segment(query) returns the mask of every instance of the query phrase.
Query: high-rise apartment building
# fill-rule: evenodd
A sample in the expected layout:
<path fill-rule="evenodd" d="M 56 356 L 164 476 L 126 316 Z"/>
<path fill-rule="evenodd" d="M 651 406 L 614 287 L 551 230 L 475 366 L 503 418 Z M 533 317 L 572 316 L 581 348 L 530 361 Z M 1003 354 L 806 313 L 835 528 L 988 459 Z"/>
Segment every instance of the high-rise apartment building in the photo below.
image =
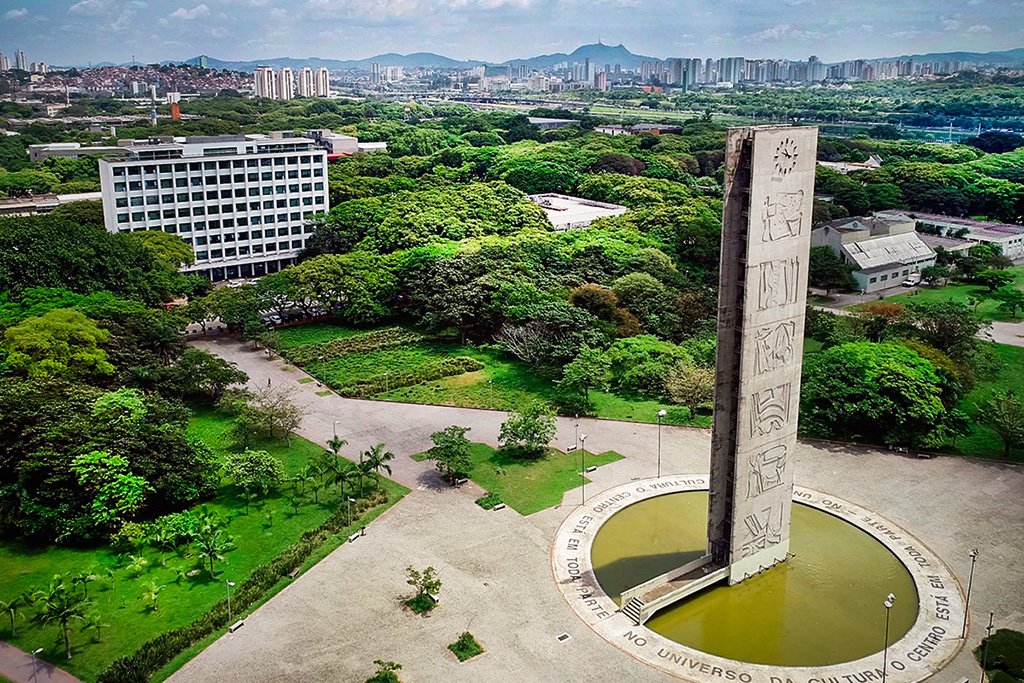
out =
<path fill-rule="evenodd" d="M 330 86 L 329 82 L 330 78 L 328 69 L 321 67 L 315 72 L 315 93 L 316 97 L 330 97 Z"/>
<path fill-rule="evenodd" d="M 28 71 L 29 64 L 27 58 L 23 50 L 17 50 L 15 53 L 15 65 L 16 69 L 24 71 Z"/>
<path fill-rule="evenodd" d="M 674 85 L 684 85 L 684 75 L 683 60 L 679 58 L 673 58 L 668 60 L 668 76 L 667 83 Z"/>
<path fill-rule="evenodd" d="M 378 84 L 382 82 L 381 69 L 381 65 L 377 62 L 373 62 L 371 65 L 371 83 Z"/>
<path fill-rule="evenodd" d="M 300 97 L 315 97 L 314 75 L 311 67 L 304 67 L 297 72 L 297 92 Z"/>
<path fill-rule="evenodd" d="M 10 59 L 0 51 L 0 71 L 6 71 L 10 70 L 11 66 Z"/>
<path fill-rule="evenodd" d="M 593 84 L 594 88 L 600 91 L 608 91 L 608 73 L 604 71 L 601 71 L 594 75 Z"/>
<path fill-rule="evenodd" d="M 294 84 L 294 79 L 292 70 L 288 67 L 284 67 L 277 73 L 277 98 L 281 100 L 289 100 L 293 98 L 295 89 Z"/>
<path fill-rule="evenodd" d="M 276 83 L 273 68 L 268 66 L 258 66 L 254 75 L 254 93 L 256 97 L 261 97 L 271 99 L 276 98 Z"/>
<path fill-rule="evenodd" d="M 650 83 L 653 71 L 651 62 L 645 61 L 641 65 L 640 76 L 641 74 L 641 81 L 645 83 Z"/>
<path fill-rule="evenodd" d="M 311 233 L 310 217 L 328 211 L 327 154 L 313 140 L 288 133 L 157 139 L 124 146 L 124 158 L 99 160 L 105 227 L 112 232 L 158 230 L 177 235 L 193 247 L 196 262 L 186 270 L 216 280 L 265 275 L 292 263 Z"/>

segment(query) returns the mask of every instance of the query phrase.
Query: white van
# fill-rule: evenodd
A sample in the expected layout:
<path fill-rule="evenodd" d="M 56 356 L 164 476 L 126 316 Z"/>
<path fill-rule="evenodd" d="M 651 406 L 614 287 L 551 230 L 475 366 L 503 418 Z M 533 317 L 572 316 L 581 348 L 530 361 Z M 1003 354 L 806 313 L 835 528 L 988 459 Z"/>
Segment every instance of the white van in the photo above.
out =
<path fill-rule="evenodd" d="M 914 272 L 909 275 L 901 282 L 902 286 L 907 287 L 911 287 L 916 286 L 920 284 L 922 280 L 922 275 L 918 272 Z"/>

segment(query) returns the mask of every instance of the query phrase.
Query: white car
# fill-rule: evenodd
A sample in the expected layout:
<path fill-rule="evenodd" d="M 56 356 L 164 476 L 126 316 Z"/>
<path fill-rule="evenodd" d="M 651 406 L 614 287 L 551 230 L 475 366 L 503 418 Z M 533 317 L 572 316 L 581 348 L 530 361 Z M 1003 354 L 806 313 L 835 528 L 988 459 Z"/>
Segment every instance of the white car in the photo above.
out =
<path fill-rule="evenodd" d="M 905 287 L 911 287 L 916 286 L 920 284 L 922 280 L 922 275 L 916 271 L 915 273 L 911 273 L 908 277 L 903 280 L 901 284 Z"/>

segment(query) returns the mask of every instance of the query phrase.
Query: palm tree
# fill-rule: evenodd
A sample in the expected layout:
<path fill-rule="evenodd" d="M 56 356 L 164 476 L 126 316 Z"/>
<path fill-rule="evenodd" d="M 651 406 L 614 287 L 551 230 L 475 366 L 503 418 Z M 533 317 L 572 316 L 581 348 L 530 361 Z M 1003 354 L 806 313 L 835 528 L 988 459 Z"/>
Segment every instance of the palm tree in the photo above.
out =
<path fill-rule="evenodd" d="M 145 586 L 145 591 L 142 596 L 142 599 L 149 602 L 152 610 L 157 612 L 158 606 L 158 596 L 160 592 L 164 587 L 163 585 L 158 585 L 154 580 Z"/>
<path fill-rule="evenodd" d="M 72 589 L 62 577 L 56 576 L 47 590 L 38 592 L 34 599 L 39 609 L 33 620 L 43 624 L 55 623 L 59 626 L 64 641 L 67 660 L 72 659 L 72 654 L 70 642 L 70 621 L 84 619 L 84 609 L 92 603 Z"/>
<path fill-rule="evenodd" d="M 102 629 L 110 627 L 108 623 L 103 623 L 101 615 L 97 612 L 93 612 L 86 618 L 86 622 L 82 630 L 85 631 L 92 630 L 94 631 L 93 642 L 100 642 Z"/>
<path fill-rule="evenodd" d="M 363 453 L 367 469 L 376 472 L 379 478 L 381 469 L 392 475 L 392 467 L 387 463 L 395 458 L 395 454 L 385 450 L 385 443 L 380 443 L 371 447 L 371 449 Z M 379 479 L 375 479 L 375 489 L 379 488 Z"/>
<path fill-rule="evenodd" d="M 149 563 L 145 557 L 142 556 L 130 555 L 131 560 L 127 566 L 127 569 L 135 573 L 136 577 L 140 576 L 145 568 Z"/>
<path fill-rule="evenodd" d="M 296 474 L 293 479 L 299 486 L 299 490 L 301 494 L 304 494 L 306 485 L 319 475 L 318 468 L 314 465 L 310 463 L 306 463 Z"/>
<path fill-rule="evenodd" d="M 92 568 L 85 571 L 80 572 L 72 576 L 71 580 L 73 585 L 82 585 L 84 596 L 88 600 L 88 584 L 99 579 L 99 577 Z"/>
<path fill-rule="evenodd" d="M 224 561 L 224 553 L 233 548 L 232 539 L 224 533 L 223 529 L 214 523 L 202 526 L 193 536 L 193 542 L 200 553 L 209 563 L 211 577 L 215 578 L 215 561 Z"/>
<path fill-rule="evenodd" d="M 336 435 L 326 442 L 328 446 L 335 456 L 340 456 L 340 451 L 344 446 L 348 445 L 346 440 L 338 438 Z"/>
<path fill-rule="evenodd" d="M 24 596 L 18 596 L 7 601 L 0 600 L 0 610 L 8 614 L 10 621 L 10 633 L 12 637 L 16 636 L 15 623 L 16 618 L 20 616 L 20 609 L 27 604 Z"/>
<path fill-rule="evenodd" d="M 346 489 L 355 485 L 361 479 L 360 475 L 354 467 L 349 466 L 341 468 L 335 472 L 332 483 L 338 485 L 339 487 L 342 500 L 346 499 L 347 495 Z"/>

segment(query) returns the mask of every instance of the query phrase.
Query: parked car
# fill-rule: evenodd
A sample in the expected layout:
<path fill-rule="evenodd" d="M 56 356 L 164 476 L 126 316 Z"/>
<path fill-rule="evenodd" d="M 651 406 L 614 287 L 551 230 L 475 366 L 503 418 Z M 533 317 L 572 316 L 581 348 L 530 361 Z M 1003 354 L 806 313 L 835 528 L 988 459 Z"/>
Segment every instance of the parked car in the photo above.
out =
<path fill-rule="evenodd" d="M 903 280 L 901 284 L 906 287 L 911 287 L 916 286 L 920 284 L 922 280 L 922 275 L 916 271 L 915 273 L 911 273 L 908 277 Z"/>

